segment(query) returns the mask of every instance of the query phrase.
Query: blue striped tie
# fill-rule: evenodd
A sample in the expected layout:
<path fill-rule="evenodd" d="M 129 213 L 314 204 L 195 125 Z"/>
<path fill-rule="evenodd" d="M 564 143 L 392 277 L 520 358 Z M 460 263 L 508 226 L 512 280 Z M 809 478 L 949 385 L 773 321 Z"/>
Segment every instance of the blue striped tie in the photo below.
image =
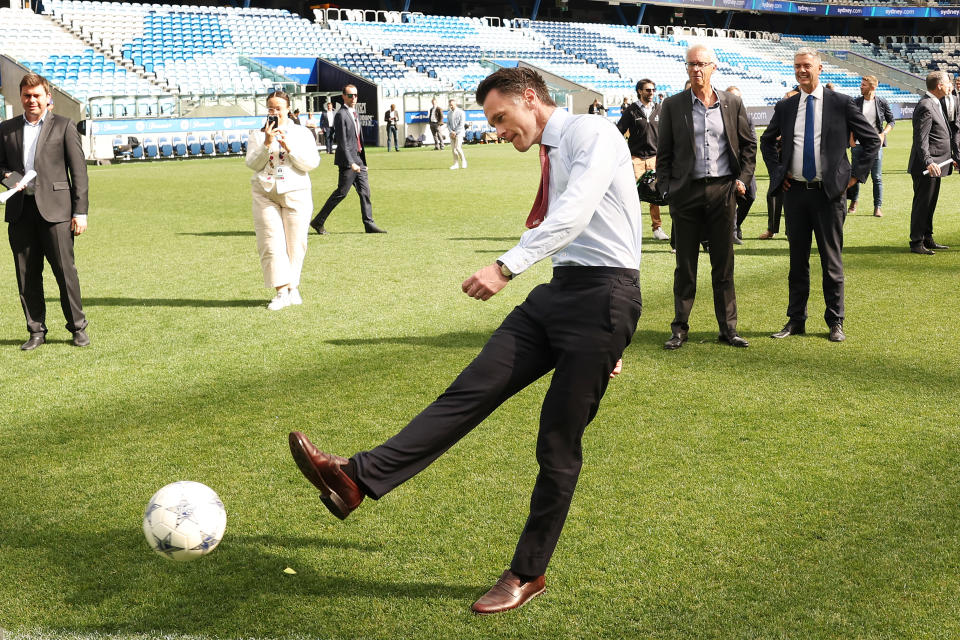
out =
<path fill-rule="evenodd" d="M 806 105 L 802 175 L 808 182 L 812 181 L 816 178 L 815 137 L 815 115 L 814 96 L 808 94 Z"/>

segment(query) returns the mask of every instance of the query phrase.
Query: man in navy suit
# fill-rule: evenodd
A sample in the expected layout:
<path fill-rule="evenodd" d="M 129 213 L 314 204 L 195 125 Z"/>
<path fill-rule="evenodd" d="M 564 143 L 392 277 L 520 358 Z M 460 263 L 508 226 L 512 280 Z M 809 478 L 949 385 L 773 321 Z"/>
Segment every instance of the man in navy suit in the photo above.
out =
<path fill-rule="evenodd" d="M 882 161 L 883 147 L 887 146 L 886 135 L 893 128 L 895 121 L 893 114 L 886 100 L 876 94 L 878 83 L 877 77 L 871 75 L 863 76 L 860 88 L 861 96 L 854 99 L 855 104 L 869 122 L 875 125 L 881 140 L 882 145 L 871 168 L 871 176 L 873 188 L 874 209 L 873 216 L 882 218 Z M 850 201 L 848 212 L 853 214 L 857 208 L 859 192 L 859 183 L 855 183 L 847 192 L 847 197 Z M 863 150 L 861 145 L 855 145 L 851 151 L 851 161 L 855 165 Z"/>
<path fill-rule="evenodd" d="M 357 88 L 353 85 L 346 85 L 342 93 L 343 107 L 337 111 L 334 121 L 334 129 L 337 145 L 334 162 L 339 168 L 339 184 L 310 224 L 318 234 L 326 235 L 325 222 L 332 211 L 348 194 L 351 186 L 355 188 L 359 196 L 363 223 L 367 233 L 387 233 L 384 229 L 377 226 L 372 217 L 372 209 L 364 146 L 362 142 L 359 118 L 355 108 L 358 97 Z"/>
<path fill-rule="evenodd" d="M 45 320 L 46 311 L 42 275 L 45 258 L 49 264 L 59 287 L 61 308 L 67 322 L 66 327 L 73 335 L 72 345 L 80 347 L 88 346 L 90 341 L 86 333 L 87 321 L 82 306 L 79 281 L 74 259 L 74 237 L 84 232 L 87 227 L 88 199 L 88 181 L 84 154 L 75 124 L 68 118 L 51 113 L 48 108 L 52 100 L 49 82 L 41 76 L 31 73 L 24 76 L 19 84 L 23 115 L 0 123 L 0 176 L 9 182 L 15 173 L 25 174 L 32 169 L 38 174 L 7 202 L 5 213 L 10 244 L 15 260 L 19 292 L 30 338 L 19 348 L 30 351 L 44 344 L 47 331 Z"/>
<path fill-rule="evenodd" d="M 770 337 L 781 338 L 804 333 L 810 285 L 809 260 L 812 236 L 815 235 L 823 273 L 824 315 L 831 342 L 844 341 L 844 277 L 842 261 L 843 227 L 845 216 L 844 193 L 854 184 L 865 180 L 880 148 L 880 138 L 874 125 L 868 122 L 850 97 L 826 88 L 818 82 L 822 64 L 817 50 L 803 47 L 795 54 L 794 67 L 800 93 L 777 103 L 771 122 L 761 137 L 760 148 L 770 176 L 770 193 L 783 192 L 790 253 L 788 321 L 782 330 Z M 862 151 L 852 169 L 846 153 L 851 135 L 862 145 Z M 777 148 L 777 138 L 781 138 L 781 150 Z"/>
<path fill-rule="evenodd" d="M 910 249 L 914 254 L 933 255 L 935 250 L 946 250 L 947 246 L 936 243 L 933 238 L 933 216 L 936 208 L 942 175 L 949 175 L 959 158 L 957 133 L 942 102 L 949 91 L 949 80 L 946 72 L 937 71 L 929 73 L 926 80 L 927 91 L 914 110 L 913 119 L 913 142 L 908 163 L 908 171 L 913 178 L 914 195 L 912 204 L 910 234 Z"/>

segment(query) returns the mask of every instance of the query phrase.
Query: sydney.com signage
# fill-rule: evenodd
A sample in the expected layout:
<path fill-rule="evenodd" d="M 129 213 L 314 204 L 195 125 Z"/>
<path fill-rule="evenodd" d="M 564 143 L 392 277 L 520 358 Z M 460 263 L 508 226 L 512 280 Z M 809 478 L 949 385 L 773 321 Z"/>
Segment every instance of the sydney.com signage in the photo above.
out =
<path fill-rule="evenodd" d="M 318 65 L 316 57 L 253 57 L 252 59 L 265 65 L 271 68 L 278 73 L 302 84 L 318 84 Z"/>
<path fill-rule="evenodd" d="M 698 8 L 713 7 L 720 9 L 754 11 L 833 17 L 894 18 L 960 18 L 960 7 L 864 6 L 852 6 L 796 2 L 788 0 L 652 0 L 650 4 Z"/>

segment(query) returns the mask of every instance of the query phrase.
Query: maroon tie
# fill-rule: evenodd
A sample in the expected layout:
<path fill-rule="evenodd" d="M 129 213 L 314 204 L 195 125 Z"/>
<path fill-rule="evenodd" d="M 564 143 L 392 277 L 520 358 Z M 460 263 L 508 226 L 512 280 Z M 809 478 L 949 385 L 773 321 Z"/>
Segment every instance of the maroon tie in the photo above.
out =
<path fill-rule="evenodd" d="M 358 152 L 363 151 L 363 148 L 360 131 L 360 126 L 357 113 L 353 111 L 353 117 L 354 117 L 356 132 L 357 132 Z"/>
<path fill-rule="evenodd" d="M 539 154 L 541 166 L 541 178 L 539 187 L 536 198 L 526 222 L 526 227 L 531 229 L 540 225 L 544 219 L 546 215 L 548 207 L 549 183 L 549 164 L 548 147 L 541 143 L 539 149 Z"/>

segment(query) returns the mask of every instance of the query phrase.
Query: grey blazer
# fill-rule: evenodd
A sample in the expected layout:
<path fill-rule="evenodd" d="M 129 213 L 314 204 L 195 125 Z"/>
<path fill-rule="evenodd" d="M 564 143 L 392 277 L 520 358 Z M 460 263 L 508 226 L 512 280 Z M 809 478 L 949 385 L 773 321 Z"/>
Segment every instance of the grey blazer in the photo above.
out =
<path fill-rule="evenodd" d="M 913 142 L 908 162 L 908 171 L 911 175 L 918 176 L 932 163 L 940 163 L 952 158 L 959 158 L 956 141 L 946 120 L 940 101 L 925 94 L 916 107 L 913 114 Z M 944 176 L 952 172 L 952 165 L 948 165 L 942 169 Z"/>
<path fill-rule="evenodd" d="M 52 223 L 69 221 L 74 215 L 84 215 L 88 213 L 88 180 L 85 160 L 78 131 L 71 119 L 47 111 L 38 139 L 34 167 L 37 173 L 35 198 L 38 209 L 43 219 Z M 25 122 L 22 115 L 0 123 L 0 173 L 14 172 L 24 173 L 23 158 L 23 133 Z M 13 196 L 6 204 L 5 222 L 16 222 L 21 215 L 23 203 L 23 192 Z"/>

